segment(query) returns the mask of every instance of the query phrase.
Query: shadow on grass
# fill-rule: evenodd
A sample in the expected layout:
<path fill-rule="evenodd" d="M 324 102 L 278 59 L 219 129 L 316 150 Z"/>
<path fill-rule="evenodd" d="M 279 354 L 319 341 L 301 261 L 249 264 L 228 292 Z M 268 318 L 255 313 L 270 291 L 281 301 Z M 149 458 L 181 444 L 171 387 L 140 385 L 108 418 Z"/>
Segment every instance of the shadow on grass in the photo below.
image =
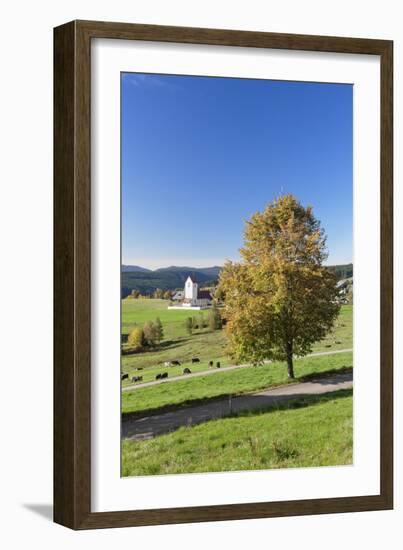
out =
<path fill-rule="evenodd" d="M 178 347 L 182 345 L 190 340 L 190 338 L 182 338 L 178 339 L 172 340 L 167 340 L 162 342 L 157 346 L 154 349 L 154 351 L 161 351 L 167 349 L 172 349 Z"/>
<path fill-rule="evenodd" d="M 344 366 L 337 369 L 331 369 L 327 371 L 320 373 L 315 372 L 299 377 L 295 380 L 298 382 L 312 382 L 322 384 L 336 384 L 340 382 L 339 375 L 344 374 L 353 373 L 353 366 Z M 351 375 L 351 379 L 353 378 Z"/>
<path fill-rule="evenodd" d="M 243 396 L 250 396 L 256 392 L 273 389 L 281 387 L 286 387 L 293 384 L 308 382 L 312 382 L 320 384 L 336 384 L 340 382 L 339 375 L 351 373 L 351 381 L 353 371 L 352 367 L 342 367 L 339 369 L 332 369 L 318 373 L 313 373 L 290 380 L 285 379 L 277 384 L 263 385 L 252 390 L 242 391 L 236 394 L 227 392 L 210 397 L 195 399 L 191 399 L 185 400 L 180 403 L 154 408 L 143 409 L 139 411 L 131 412 L 123 412 L 121 415 L 122 424 L 123 423 L 146 417 L 172 412 L 180 411 L 189 407 L 213 404 L 229 398 L 237 399 Z M 132 391 L 139 391 L 138 388 Z"/>
<path fill-rule="evenodd" d="M 227 401 L 223 399 L 214 403 L 210 403 L 159 415 L 150 416 L 122 423 L 122 437 L 125 439 L 144 440 L 175 431 L 182 427 L 189 427 L 218 419 L 251 416 L 282 410 L 306 407 L 325 402 L 333 399 L 352 395 L 352 389 L 339 389 L 341 390 L 327 392 L 320 394 L 287 393 L 272 395 L 244 395 Z"/>
<path fill-rule="evenodd" d="M 168 340 L 162 342 L 156 346 L 152 347 L 145 347 L 139 351 L 135 351 L 123 349 L 121 351 L 122 357 L 143 355 L 145 354 L 162 352 L 163 351 L 180 347 L 190 339 L 188 338 L 180 338 L 182 339 Z"/>
<path fill-rule="evenodd" d="M 235 418 L 253 416 L 257 416 L 257 415 L 286 410 L 298 409 L 320 404 L 336 399 L 350 397 L 353 395 L 353 388 L 348 389 L 342 389 L 321 394 L 313 395 L 295 395 L 291 396 L 290 400 L 281 402 L 282 401 L 275 402 L 265 408 L 256 409 L 254 410 L 242 411 L 238 413 L 233 413 L 229 416 Z"/>

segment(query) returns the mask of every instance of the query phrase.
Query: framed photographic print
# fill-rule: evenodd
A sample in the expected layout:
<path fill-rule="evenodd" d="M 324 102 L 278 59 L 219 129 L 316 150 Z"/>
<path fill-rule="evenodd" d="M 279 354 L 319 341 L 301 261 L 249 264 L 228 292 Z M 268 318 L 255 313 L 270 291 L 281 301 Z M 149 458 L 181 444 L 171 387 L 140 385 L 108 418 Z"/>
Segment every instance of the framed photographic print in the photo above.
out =
<path fill-rule="evenodd" d="M 74 21 L 54 29 L 55 99 L 54 216 L 55 237 L 54 380 L 54 521 L 74 529 L 115 527 L 389 509 L 393 507 L 392 248 L 392 64 L 392 41 L 81 21 Z"/>

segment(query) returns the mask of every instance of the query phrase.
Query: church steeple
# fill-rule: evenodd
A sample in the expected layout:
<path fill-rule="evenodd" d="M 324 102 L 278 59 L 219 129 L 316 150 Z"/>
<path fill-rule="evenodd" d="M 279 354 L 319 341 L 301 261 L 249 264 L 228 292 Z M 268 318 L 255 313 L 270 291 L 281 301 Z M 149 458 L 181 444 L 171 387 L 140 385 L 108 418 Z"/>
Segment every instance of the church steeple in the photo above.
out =
<path fill-rule="evenodd" d="M 185 296 L 185 300 L 189 300 L 193 303 L 195 303 L 197 299 L 198 293 L 198 285 L 194 279 L 190 276 L 189 275 L 185 283 L 185 290 L 184 288 Z"/>

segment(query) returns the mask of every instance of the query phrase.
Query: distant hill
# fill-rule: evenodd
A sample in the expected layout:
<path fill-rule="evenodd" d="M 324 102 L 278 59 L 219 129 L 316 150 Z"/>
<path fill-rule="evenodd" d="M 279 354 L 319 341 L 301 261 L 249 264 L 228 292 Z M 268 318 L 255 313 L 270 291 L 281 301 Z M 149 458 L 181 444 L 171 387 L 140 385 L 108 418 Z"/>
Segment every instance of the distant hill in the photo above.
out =
<path fill-rule="evenodd" d="M 122 265 L 122 272 L 151 272 L 151 270 L 143 267 L 132 265 Z"/>
<path fill-rule="evenodd" d="M 184 281 L 189 275 L 193 275 L 196 279 L 200 279 L 200 282 L 203 282 L 205 277 L 208 277 L 209 279 L 213 279 L 217 278 L 221 270 L 221 266 L 217 266 L 202 268 L 198 268 L 186 266 L 172 266 L 165 268 L 160 268 L 155 270 L 154 273 L 160 273 L 158 274 L 169 273 L 175 273 L 180 275 L 184 277 Z"/>
<path fill-rule="evenodd" d="M 195 278 L 199 284 L 213 283 L 217 280 L 221 268 L 218 266 L 203 268 L 197 268 L 185 266 L 183 267 L 173 266 L 165 268 L 161 268 L 153 271 L 143 268 L 127 270 L 127 266 L 122 266 L 122 297 L 127 296 L 133 290 L 137 290 L 142 294 L 151 294 L 158 288 L 165 290 L 174 290 L 178 288 L 182 289 L 186 280 L 189 275 Z M 129 266 L 133 268 L 136 266 Z"/>
<path fill-rule="evenodd" d="M 132 290 L 137 290 L 143 295 L 151 294 L 158 288 L 165 290 L 169 290 L 182 289 L 186 280 L 189 275 L 195 278 L 199 284 L 209 286 L 215 284 L 218 278 L 221 268 L 220 266 L 215 266 L 203 268 L 198 268 L 187 266 L 172 266 L 165 268 L 160 268 L 153 271 L 139 266 L 124 265 L 122 268 L 122 299 L 130 294 Z M 345 279 L 353 276 L 353 264 L 344 264 L 346 265 L 327 266 L 336 273 L 337 279 Z"/>
<path fill-rule="evenodd" d="M 349 264 L 344 264 L 340 265 L 328 266 L 329 269 L 335 273 L 338 280 L 343 279 L 345 279 L 353 277 L 353 264 L 351 263 Z"/>

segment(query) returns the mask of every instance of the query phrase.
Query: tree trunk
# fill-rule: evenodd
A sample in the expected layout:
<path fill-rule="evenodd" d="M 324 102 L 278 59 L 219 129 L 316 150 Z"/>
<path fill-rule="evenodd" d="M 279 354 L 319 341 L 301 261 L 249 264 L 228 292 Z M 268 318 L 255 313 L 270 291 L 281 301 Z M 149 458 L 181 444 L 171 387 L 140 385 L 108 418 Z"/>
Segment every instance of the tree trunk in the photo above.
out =
<path fill-rule="evenodd" d="M 293 359 L 292 346 L 292 344 L 288 343 L 287 344 L 287 352 L 286 350 L 287 358 L 287 366 L 288 378 L 293 379 L 294 379 Z"/>

